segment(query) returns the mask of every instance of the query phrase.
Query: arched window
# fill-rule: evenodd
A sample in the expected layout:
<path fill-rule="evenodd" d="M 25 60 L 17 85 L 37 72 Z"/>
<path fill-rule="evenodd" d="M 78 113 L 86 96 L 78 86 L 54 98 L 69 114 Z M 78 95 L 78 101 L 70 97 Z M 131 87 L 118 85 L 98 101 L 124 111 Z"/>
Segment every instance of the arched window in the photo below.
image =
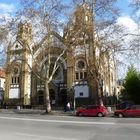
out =
<path fill-rule="evenodd" d="M 19 84 L 20 80 L 19 76 L 20 72 L 20 70 L 18 66 L 17 65 L 13 67 L 12 72 L 11 80 L 11 84 Z"/>
<path fill-rule="evenodd" d="M 76 64 L 75 67 L 76 68 L 75 71 L 75 80 L 78 81 L 82 80 L 86 80 L 87 77 L 86 64 L 84 60 L 85 59 L 80 59 L 78 60 L 77 60 L 75 64 Z"/>

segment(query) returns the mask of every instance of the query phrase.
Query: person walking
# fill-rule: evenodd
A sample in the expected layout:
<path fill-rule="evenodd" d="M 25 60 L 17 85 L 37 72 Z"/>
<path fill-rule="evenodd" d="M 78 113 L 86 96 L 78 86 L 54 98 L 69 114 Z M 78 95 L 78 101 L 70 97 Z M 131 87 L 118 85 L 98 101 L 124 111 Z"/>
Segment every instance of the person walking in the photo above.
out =
<path fill-rule="evenodd" d="M 67 111 L 71 111 L 71 105 L 69 101 L 67 104 Z"/>

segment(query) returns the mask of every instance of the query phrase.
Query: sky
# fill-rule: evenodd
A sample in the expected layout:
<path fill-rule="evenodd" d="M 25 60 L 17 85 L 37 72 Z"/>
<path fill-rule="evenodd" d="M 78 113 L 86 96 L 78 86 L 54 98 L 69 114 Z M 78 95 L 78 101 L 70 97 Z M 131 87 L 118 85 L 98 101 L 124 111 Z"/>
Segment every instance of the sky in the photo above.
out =
<path fill-rule="evenodd" d="M 126 29 L 130 32 L 134 32 L 134 31 L 137 27 L 138 26 L 132 18 L 131 19 L 132 14 L 132 10 L 129 6 L 129 1 L 131 0 L 118 0 L 117 6 L 121 9 L 121 13 L 117 20 L 117 23 L 126 27 Z M 6 15 L 7 17 L 11 15 L 11 13 L 13 13 L 18 7 L 19 9 L 18 2 L 21 0 L 0 0 L 0 18 L 2 15 Z M 3 53 L 1 52 L 2 48 L 0 48 L 0 60 L 2 57 Z M 69 0 L 64 0 L 62 1 L 66 2 Z"/>
<path fill-rule="evenodd" d="M 126 15 L 130 15 L 132 13 L 132 9 L 130 8 L 129 3 L 130 0 L 118 0 L 118 4 L 117 4 L 120 8 L 121 10 L 122 8 L 122 14 Z"/>
<path fill-rule="evenodd" d="M 11 11 L 12 8 L 16 8 L 16 6 L 18 2 L 19 1 L 21 0 L 0 0 L 0 11 L 6 11 L 4 12 L 8 11 L 8 9 L 9 7 Z M 131 0 L 118 0 L 118 1 L 117 5 L 124 11 L 122 11 L 124 15 L 128 15 L 127 14 L 129 15 L 131 12 L 131 11 L 128 5 L 129 5 L 129 1 Z M 69 0 L 63 0 L 64 2 Z"/>
<path fill-rule="evenodd" d="M 125 24 L 125 21 L 127 21 L 129 21 L 129 23 L 128 22 L 127 23 L 128 28 L 129 28 L 131 29 L 134 24 L 135 27 L 134 22 L 131 18 L 132 12 L 132 10 L 129 6 L 129 1 L 131 0 L 118 0 L 117 6 L 121 9 L 121 14 L 119 18 L 118 17 L 120 23 L 121 21 L 121 24 Z M 14 12 L 18 7 L 17 4 L 18 6 L 18 2 L 21 0 L 0 0 L 0 16 L 2 15 L 6 15 L 6 14 Z M 65 1 L 69 1 L 67 0 L 62 0 Z M 128 24 L 130 24 L 129 26 Z"/>
<path fill-rule="evenodd" d="M 132 19 L 131 17 L 132 13 L 132 9 L 129 6 L 129 1 L 131 0 L 118 0 L 117 6 L 121 9 L 121 14 L 119 18 L 118 17 L 118 22 L 122 24 L 128 28 L 128 29 L 133 30 L 133 27 L 134 29 L 136 25 L 135 23 Z M 21 0 L 0 0 L 0 18 L 3 15 L 7 15 L 8 17 L 8 14 L 13 12 L 18 8 L 20 7 L 16 6 L 19 4 L 17 3 Z M 69 1 L 67 0 L 62 0 L 65 1 Z"/>

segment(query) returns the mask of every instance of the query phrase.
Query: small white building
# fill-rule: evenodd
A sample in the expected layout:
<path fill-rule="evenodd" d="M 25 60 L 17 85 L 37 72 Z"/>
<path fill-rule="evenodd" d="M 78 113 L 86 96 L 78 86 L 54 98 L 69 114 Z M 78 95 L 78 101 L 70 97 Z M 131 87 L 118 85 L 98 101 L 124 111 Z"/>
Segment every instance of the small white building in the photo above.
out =
<path fill-rule="evenodd" d="M 3 95 L 5 88 L 5 71 L 2 69 L 0 69 L 0 102 L 4 101 L 3 100 Z"/>

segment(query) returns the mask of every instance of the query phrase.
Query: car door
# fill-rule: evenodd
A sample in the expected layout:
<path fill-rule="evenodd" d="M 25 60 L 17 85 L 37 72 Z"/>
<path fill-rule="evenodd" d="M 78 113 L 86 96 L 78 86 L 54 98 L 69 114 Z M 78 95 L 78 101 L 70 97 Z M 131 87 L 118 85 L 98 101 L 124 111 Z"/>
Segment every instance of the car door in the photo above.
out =
<path fill-rule="evenodd" d="M 135 112 L 136 110 L 135 117 L 140 117 L 140 105 L 136 105 L 136 109 Z"/>
<path fill-rule="evenodd" d="M 97 116 L 97 111 L 98 107 L 96 106 L 92 106 L 91 109 L 91 116 Z"/>
<path fill-rule="evenodd" d="M 139 105 L 137 112 L 138 110 L 137 114 L 138 112 L 138 116 L 136 117 L 140 117 L 140 107 Z"/>
<path fill-rule="evenodd" d="M 132 117 L 133 115 L 133 110 L 130 108 L 126 108 L 128 109 L 124 109 L 123 112 L 124 116 L 128 117 Z"/>
<path fill-rule="evenodd" d="M 93 105 L 89 106 L 88 105 L 87 111 L 88 112 L 86 112 L 88 116 L 95 116 L 96 114 L 96 106 L 91 106 Z"/>
<path fill-rule="evenodd" d="M 135 117 L 137 115 L 136 106 L 131 106 L 130 108 L 126 110 L 125 115 L 125 116 L 130 117 Z"/>
<path fill-rule="evenodd" d="M 89 112 L 88 114 L 89 110 L 89 108 L 87 106 L 86 108 L 81 110 L 80 113 L 84 115 L 84 116 L 88 116 Z"/>
<path fill-rule="evenodd" d="M 84 116 L 91 116 L 91 106 L 87 106 L 82 112 Z"/>

